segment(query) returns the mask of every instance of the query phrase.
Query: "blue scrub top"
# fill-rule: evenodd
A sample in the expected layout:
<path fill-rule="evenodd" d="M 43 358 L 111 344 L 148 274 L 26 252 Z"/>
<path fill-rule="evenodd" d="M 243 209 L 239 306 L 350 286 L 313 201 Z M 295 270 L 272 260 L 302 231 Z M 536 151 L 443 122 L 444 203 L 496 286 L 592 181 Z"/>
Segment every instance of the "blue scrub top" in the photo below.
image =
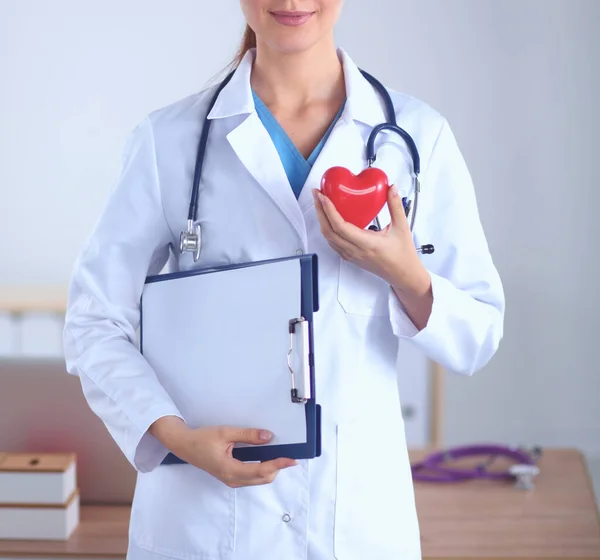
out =
<path fill-rule="evenodd" d="M 269 134 L 276 148 L 295 196 L 298 199 L 314 163 L 317 159 L 329 136 L 333 128 L 340 117 L 343 111 L 346 102 L 344 102 L 324 136 L 311 154 L 307 160 L 294 144 L 285 131 L 267 107 L 254 91 L 252 91 L 255 105 L 258 115 Z"/>

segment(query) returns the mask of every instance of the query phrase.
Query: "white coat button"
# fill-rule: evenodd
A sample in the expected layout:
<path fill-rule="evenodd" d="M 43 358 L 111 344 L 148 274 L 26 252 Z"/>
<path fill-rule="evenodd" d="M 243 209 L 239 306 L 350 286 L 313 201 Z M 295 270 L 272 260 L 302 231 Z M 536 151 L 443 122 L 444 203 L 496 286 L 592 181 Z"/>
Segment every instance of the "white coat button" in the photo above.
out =
<path fill-rule="evenodd" d="M 305 252 L 301 249 L 297 249 L 296 251 L 296 255 L 303 255 L 304 253 Z"/>
<path fill-rule="evenodd" d="M 291 517 L 288 513 L 284 514 L 282 518 L 283 522 L 287 523 L 291 522 Z"/>

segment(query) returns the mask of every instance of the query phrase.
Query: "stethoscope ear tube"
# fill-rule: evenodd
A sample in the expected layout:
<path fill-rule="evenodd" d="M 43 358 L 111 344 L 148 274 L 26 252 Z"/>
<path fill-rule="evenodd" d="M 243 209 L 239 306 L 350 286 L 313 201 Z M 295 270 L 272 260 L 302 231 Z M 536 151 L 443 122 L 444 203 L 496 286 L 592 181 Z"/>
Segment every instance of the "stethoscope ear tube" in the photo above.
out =
<path fill-rule="evenodd" d="M 372 131 L 368 139 L 366 148 L 368 165 L 371 167 L 376 160 L 375 142 L 378 135 L 382 132 L 388 130 L 396 133 L 404 140 L 410 152 L 413 165 L 413 171 L 416 177 L 418 177 L 420 173 L 420 156 L 413 138 L 403 129 L 395 124 L 385 123 L 376 126 Z"/>
<path fill-rule="evenodd" d="M 198 262 L 200 257 L 201 241 L 201 235 L 200 226 L 196 223 L 200 180 L 205 159 L 208 137 L 210 130 L 211 120 L 207 117 L 216 103 L 220 93 L 229 82 L 235 73 L 234 70 L 224 79 L 217 89 L 212 99 L 207 111 L 198 146 L 192 189 L 188 213 L 188 224 L 187 231 L 182 231 L 180 235 L 180 254 L 192 253 L 194 262 Z"/>
<path fill-rule="evenodd" d="M 421 187 L 420 182 L 420 175 L 421 169 L 419 152 L 415 142 L 409 133 L 397 125 L 394 105 L 386 88 L 375 78 L 361 69 L 361 73 L 377 91 L 384 102 L 387 120 L 387 122 L 376 126 L 371 132 L 368 139 L 366 147 L 366 157 L 369 168 L 376 162 L 376 149 L 375 145 L 377 137 L 380 133 L 387 130 L 398 134 L 404 141 L 410 153 L 412 163 L 414 195 L 412 209 L 410 201 L 405 206 L 406 216 L 410 218 L 409 226 L 412 233 L 414 228 L 417 212 Z M 427 244 L 416 247 L 416 251 L 421 254 L 433 254 L 436 248 L 431 244 Z M 376 232 L 381 230 L 378 218 L 376 218 L 373 225 L 368 228 Z"/>
<path fill-rule="evenodd" d="M 197 216 L 197 211 L 199 191 L 199 186 L 202 174 L 203 165 L 205 160 L 207 142 L 210 129 L 211 121 L 208 117 L 217 101 L 219 95 L 232 78 L 236 71 L 233 71 L 224 79 L 217 89 L 207 110 L 206 116 L 198 146 L 193 183 L 192 191 L 188 215 L 188 221 L 195 221 Z"/>

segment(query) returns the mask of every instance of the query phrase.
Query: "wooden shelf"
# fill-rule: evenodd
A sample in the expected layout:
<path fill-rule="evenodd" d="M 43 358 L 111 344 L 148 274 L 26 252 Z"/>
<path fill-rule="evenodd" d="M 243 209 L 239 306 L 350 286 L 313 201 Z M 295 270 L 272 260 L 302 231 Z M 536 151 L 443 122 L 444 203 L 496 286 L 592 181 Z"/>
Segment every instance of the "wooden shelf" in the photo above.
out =
<path fill-rule="evenodd" d="M 10 286 L 4 286 L 0 285 L 0 312 L 16 313 L 15 314 L 37 312 L 43 313 L 64 314 L 66 308 L 68 288 L 62 286 L 28 285 Z"/>
<path fill-rule="evenodd" d="M 423 555 L 424 560 L 475 559 L 483 560 L 554 559 L 600 559 L 600 520 L 585 462 L 581 454 L 572 450 L 546 450 L 539 464 L 541 471 L 534 490 L 529 492 L 516 489 L 513 484 L 481 481 L 447 485 L 417 483 L 415 489 L 421 528 Z M 126 558 L 130 507 L 83 506 L 81 510 L 81 524 L 68 542 L 38 542 L 0 541 L 0 557 L 71 558 Z M 410 459 L 416 461 L 423 455 L 424 451 L 413 451 Z"/>

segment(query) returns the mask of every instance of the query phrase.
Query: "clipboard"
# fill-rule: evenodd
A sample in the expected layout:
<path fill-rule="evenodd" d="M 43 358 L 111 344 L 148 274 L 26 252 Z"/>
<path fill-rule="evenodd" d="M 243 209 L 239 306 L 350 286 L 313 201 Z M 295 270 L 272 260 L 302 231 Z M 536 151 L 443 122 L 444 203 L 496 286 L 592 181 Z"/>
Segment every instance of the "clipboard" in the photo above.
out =
<path fill-rule="evenodd" d="M 140 302 L 140 350 L 189 425 L 193 427 L 216 425 L 270 429 L 275 436 L 271 444 L 255 446 L 237 443 L 233 450 L 234 458 L 245 462 L 270 460 L 281 457 L 296 459 L 312 459 L 321 456 L 321 408 L 316 399 L 313 318 L 318 309 L 318 261 L 316 253 L 150 276 L 146 279 Z M 219 371 L 203 371 L 203 363 L 217 364 L 219 359 L 223 359 L 223 369 Z M 185 463 L 170 452 L 163 461 L 163 465 Z M 258 425 L 251 419 L 253 415 L 267 420 L 271 425 Z M 278 431 L 287 431 L 287 439 L 278 437 Z M 272 415 L 280 410 L 282 422 Z M 229 416 L 238 418 L 240 422 L 229 422 Z M 250 357 L 248 363 L 240 358 L 245 354 Z M 188 372 L 197 367 L 197 376 Z M 195 407 L 194 395 L 201 402 Z M 263 381 L 264 391 L 257 385 Z M 229 391 L 237 394 L 230 398 Z"/>

